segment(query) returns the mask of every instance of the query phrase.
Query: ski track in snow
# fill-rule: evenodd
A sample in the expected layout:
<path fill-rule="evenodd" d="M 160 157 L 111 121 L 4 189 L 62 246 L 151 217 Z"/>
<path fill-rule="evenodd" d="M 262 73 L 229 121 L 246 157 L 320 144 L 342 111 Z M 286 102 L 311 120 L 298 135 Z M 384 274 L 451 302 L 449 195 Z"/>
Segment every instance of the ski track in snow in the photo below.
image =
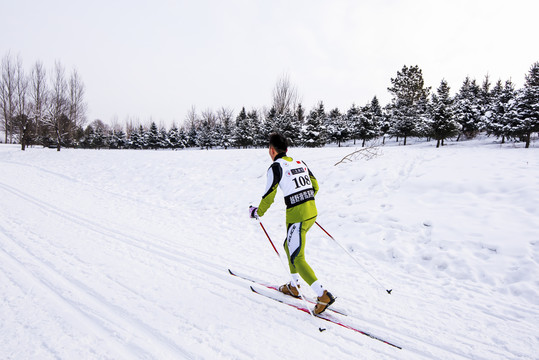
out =
<path fill-rule="evenodd" d="M 463 220 L 459 214 L 444 221 L 445 212 L 418 215 L 418 206 L 436 194 L 446 206 L 454 206 L 466 213 L 475 205 L 480 211 L 514 196 L 512 190 L 537 198 L 538 180 L 519 183 L 517 175 L 539 176 L 537 154 L 518 162 L 530 172 L 506 175 L 522 188 L 493 190 L 505 186 L 503 179 L 493 179 L 484 184 L 467 174 L 472 194 L 459 177 L 434 186 L 429 171 L 439 171 L 440 160 L 459 171 L 459 164 L 451 157 L 467 158 L 458 152 L 476 148 L 440 149 L 446 153 L 430 148 L 384 148 L 381 157 L 332 167 L 349 149 L 294 149 L 311 166 L 322 187 L 318 196 L 319 222 L 361 260 L 367 270 L 395 290 L 390 297 L 318 229 L 309 231 L 308 253 L 314 268 L 338 297 L 338 305 L 351 315 L 345 319 L 363 330 L 404 347 L 399 350 L 344 329 L 331 326 L 322 334 L 316 329 L 323 324 L 298 311 L 252 295 L 247 283 L 227 274 L 227 267 L 278 283 L 288 279 L 257 225 L 247 219 L 247 205 L 256 204 L 265 185 L 265 171 L 269 163 L 266 150 L 155 152 L 63 151 L 59 154 L 45 149 L 31 149 L 23 154 L 8 146 L 0 148 L 0 198 L 2 202 L 0 230 L 0 318 L 0 358 L 15 359 L 46 358 L 267 359 L 282 357 L 393 359 L 534 359 L 539 343 L 538 271 L 539 249 L 537 231 L 539 211 L 524 202 L 508 209 L 519 215 L 505 220 L 520 225 L 520 217 L 531 223 L 516 235 L 529 237 L 509 247 L 494 232 L 467 234 L 482 221 L 472 218 L 461 230 L 452 224 Z M 262 220 L 277 246 L 281 245 L 284 232 L 283 204 L 277 201 Z M 516 149 L 501 149 L 502 163 L 508 169 L 518 168 L 508 162 L 519 158 L 506 153 Z M 481 149 L 479 160 L 490 159 L 493 154 Z M 482 225 L 495 226 L 496 222 L 487 216 Z M 416 202 L 409 196 L 424 193 Z M 467 237 L 465 243 L 451 237 Z"/>

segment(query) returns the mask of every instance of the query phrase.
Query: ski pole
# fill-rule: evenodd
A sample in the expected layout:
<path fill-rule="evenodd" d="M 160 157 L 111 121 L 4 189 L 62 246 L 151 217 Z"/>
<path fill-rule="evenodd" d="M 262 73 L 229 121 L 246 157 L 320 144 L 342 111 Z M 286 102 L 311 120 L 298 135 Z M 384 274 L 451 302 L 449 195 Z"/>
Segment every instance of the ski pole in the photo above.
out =
<path fill-rule="evenodd" d="M 309 313 L 312 317 L 312 318 L 316 318 L 309 306 L 304 296 L 302 291 L 300 289 L 299 284 L 297 284 L 288 270 L 288 269 L 279 253 L 270 237 L 262 223 L 258 217 L 257 219 L 267 238 L 272 246 L 275 252 L 279 258 L 283 267 L 288 274 L 290 274 L 291 283 L 297 285 L 297 289 L 304 304 Z M 324 328 L 319 327 L 319 331 L 321 332 L 327 330 Z"/>
<path fill-rule="evenodd" d="M 383 287 L 388 294 L 391 294 L 392 290 L 393 289 L 388 289 L 379 282 L 361 263 L 339 242 L 330 234 L 317 222 L 315 220 L 315 222 L 320 228 L 322 230 L 336 243 L 353 259 L 356 263 L 360 265 L 363 270 L 369 275 L 382 287 Z"/>

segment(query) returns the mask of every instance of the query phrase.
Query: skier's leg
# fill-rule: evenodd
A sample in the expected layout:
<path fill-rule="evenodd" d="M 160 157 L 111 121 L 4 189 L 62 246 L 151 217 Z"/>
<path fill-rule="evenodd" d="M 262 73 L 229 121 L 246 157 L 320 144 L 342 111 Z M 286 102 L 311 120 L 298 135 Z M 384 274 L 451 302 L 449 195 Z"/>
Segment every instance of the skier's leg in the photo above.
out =
<path fill-rule="evenodd" d="M 304 251 L 305 251 L 306 235 L 307 232 L 312 226 L 315 223 L 316 217 L 300 223 L 287 224 L 288 231 L 287 238 L 285 242 L 285 249 L 289 262 L 290 270 L 292 274 L 297 273 L 310 285 L 316 282 L 317 278 L 314 272 L 310 266 L 306 261 Z"/>
<path fill-rule="evenodd" d="M 306 281 L 317 295 L 317 303 L 314 309 L 315 314 L 320 314 L 336 300 L 331 293 L 327 291 L 317 278 L 314 272 L 305 259 L 305 253 L 306 233 L 316 221 L 316 217 L 300 223 L 292 224 L 288 225 L 288 234 L 287 239 L 285 242 L 285 249 L 288 257 L 290 269 L 292 273 L 296 272 L 300 274 L 302 278 Z"/>

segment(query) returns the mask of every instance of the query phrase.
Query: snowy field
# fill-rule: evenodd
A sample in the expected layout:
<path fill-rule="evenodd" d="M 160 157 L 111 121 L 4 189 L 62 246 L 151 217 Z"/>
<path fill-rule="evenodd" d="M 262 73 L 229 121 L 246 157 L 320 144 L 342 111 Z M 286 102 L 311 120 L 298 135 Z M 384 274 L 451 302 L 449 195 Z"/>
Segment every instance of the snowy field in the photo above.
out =
<path fill-rule="evenodd" d="M 267 150 L 106 151 L 30 149 L 22 153 L 17 146 L 0 144 L 0 359 L 439 359 L 539 359 L 539 146 L 527 149 L 509 144 L 502 147 L 489 140 L 457 143 L 435 150 L 435 142 L 383 147 L 378 158 L 333 165 L 356 148 L 290 149 L 290 156 L 303 158 L 320 182 L 318 222 L 354 255 L 383 286 L 394 290 L 391 296 L 317 227 L 310 229 L 306 256 L 320 278 L 338 299 L 334 306 L 350 314 L 344 321 L 401 346 L 401 350 L 344 328 L 310 318 L 306 314 L 252 293 L 247 282 L 227 274 L 228 267 L 280 285 L 289 279 L 256 221 L 248 219 L 247 206 L 257 205 L 266 185 L 265 174 L 270 161 Z M 280 197 L 261 220 L 280 250 L 284 236 L 284 203 Z M 318 326 L 327 326 L 327 331 L 319 333 Z"/>

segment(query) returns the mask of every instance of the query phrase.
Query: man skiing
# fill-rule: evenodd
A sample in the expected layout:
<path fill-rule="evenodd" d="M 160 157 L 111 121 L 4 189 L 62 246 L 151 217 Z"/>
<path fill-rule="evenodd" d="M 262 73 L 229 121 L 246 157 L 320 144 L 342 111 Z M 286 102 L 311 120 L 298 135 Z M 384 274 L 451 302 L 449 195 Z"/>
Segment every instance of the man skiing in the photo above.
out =
<path fill-rule="evenodd" d="M 269 140 L 269 154 L 273 162 L 268 170 L 266 191 L 258 207 L 250 206 L 249 210 L 251 218 L 257 218 L 264 215 L 273 202 L 277 191 L 277 187 L 281 188 L 287 208 L 286 213 L 287 235 L 284 246 L 288 259 L 292 281 L 284 285 L 280 286 L 279 290 L 285 294 L 295 297 L 300 297 L 299 290 L 299 280 L 300 276 L 313 290 L 317 295 L 317 303 L 314 309 L 314 314 L 320 314 L 335 301 L 334 295 L 327 291 L 317 278 L 310 265 L 306 262 L 304 253 L 306 240 L 306 233 L 316 221 L 317 213 L 315 202 L 315 196 L 319 188 L 317 180 L 303 161 L 294 160 L 287 155 L 288 142 L 285 136 L 278 133 L 271 133 Z"/>

